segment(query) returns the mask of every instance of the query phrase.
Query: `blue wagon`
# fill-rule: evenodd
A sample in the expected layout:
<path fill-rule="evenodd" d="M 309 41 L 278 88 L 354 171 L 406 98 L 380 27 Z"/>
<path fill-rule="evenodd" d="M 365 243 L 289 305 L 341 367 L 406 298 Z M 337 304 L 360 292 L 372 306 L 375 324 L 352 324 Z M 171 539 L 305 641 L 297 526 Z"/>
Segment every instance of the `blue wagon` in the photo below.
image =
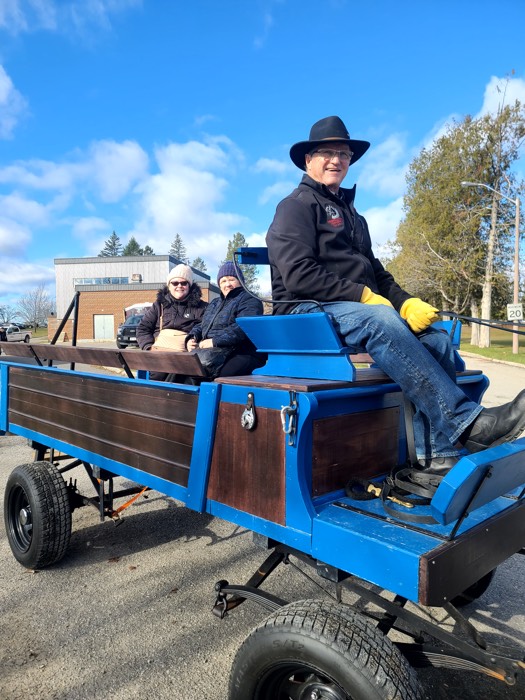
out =
<path fill-rule="evenodd" d="M 120 498 L 128 502 L 145 489 L 155 489 L 184 503 L 189 509 L 214 515 L 253 531 L 263 562 L 248 582 L 237 585 L 222 580 L 216 583 L 214 613 L 221 617 L 249 598 L 261 604 L 269 614 L 241 645 L 231 671 L 229 700 L 331 700 L 414 699 L 423 697 L 416 670 L 421 665 L 447 666 L 485 673 L 513 685 L 525 670 L 523 650 L 494 649 L 461 611 L 462 604 L 484 593 L 497 566 L 524 547 L 525 438 L 463 457 L 440 484 L 430 502 L 420 503 L 390 495 L 383 487 L 387 474 L 407 460 L 406 404 L 399 387 L 374 366 L 359 366 L 368 358 L 349 356 L 325 313 L 300 316 L 242 318 L 238 322 L 260 350 L 268 354 L 268 364 L 250 376 L 207 380 L 195 355 L 36 344 L 2 345 L 10 353 L 0 361 L 0 429 L 32 440 L 36 461 L 16 467 L 8 479 L 4 501 L 6 530 L 12 552 L 22 565 L 32 569 L 52 565 L 67 554 L 73 509 L 89 505 L 98 508 L 101 518 L 120 518 Z M 286 601 L 264 591 L 264 582 L 278 566 L 293 558 L 301 559 L 334 588 L 334 600 Z M 468 371 L 457 355 L 457 381 L 472 399 L 480 402 L 489 382 L 481 372 Z M 462 633 L 452 633 L 416 612 L 412 606 L 445 608 Z M 167 369 L 195 378 L 193 385 L 149 381 L 148 372 Z M 347 588 L 372 605 L 372 613 L 341 604 L 341 592 Z M 80 493 L 72 476 L 76 469 L 86 470 L 93 486 L 92 493 Z M 124 369 L 123 376 L 75 370 L 77 363 Z M 119 475 L 143 486 L 118 491 L 113 481 Z M 443 324 L 458 346 L 460 328 Z M 347 489 L 349 481 L 363 486 L 361 492 Z M 402 632 L 405 642 L 392 641 L 393 632 Z"/>

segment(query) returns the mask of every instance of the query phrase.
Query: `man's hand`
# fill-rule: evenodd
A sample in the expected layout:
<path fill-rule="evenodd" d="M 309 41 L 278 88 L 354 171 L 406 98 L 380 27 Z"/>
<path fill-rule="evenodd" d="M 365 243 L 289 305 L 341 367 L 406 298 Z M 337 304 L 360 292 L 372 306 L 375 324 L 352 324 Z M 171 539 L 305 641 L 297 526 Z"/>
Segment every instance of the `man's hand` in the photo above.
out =
<path fill-rule="evenodd" d="M 195 350 L 198 346 L 196 339 L 192 337 L 187 341 L 186 346 L 187 350 L 190 351 Z"/>
<path fill-rule="evenodd" d="M 393 306 L 389 300 L 382 296 L 374 293 L 372 291 L 369 287 L 365 286 L 360 300 L 362 303 L 372 305 L 384 305 L 388 306 L 393 307 Z"/>
<path fill-rule="evenodd" d="M 206 340 L 202 340 L 199 344 L 199 348 L 201 348 L 201 349 L 214 347 L 213 340 L 214 339 L 204 339 Z"/>
<path fill-rule="evenodd" d="M 425 302 L 419 298 L 410 298 L 404 302 L 400 310 L 401 317 L 405 319 L 413 332 L 420 333 L 440 318 L 437 314 L 438 309 Z"/>

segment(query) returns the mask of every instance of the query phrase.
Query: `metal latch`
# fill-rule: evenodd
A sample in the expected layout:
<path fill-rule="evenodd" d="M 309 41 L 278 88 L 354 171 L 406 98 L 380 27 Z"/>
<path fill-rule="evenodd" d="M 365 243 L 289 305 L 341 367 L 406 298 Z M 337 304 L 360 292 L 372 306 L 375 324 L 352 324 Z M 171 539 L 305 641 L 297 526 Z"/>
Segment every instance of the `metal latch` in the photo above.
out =
<path fill-rule="evenodd" d="M 254 405 L 254 395 L 250 391 L 247 398 L 247 403 L 241 417 L 241 425 L 244 429 L 249 430 L 253 430 L 256 425 L 256 417 Z"/>
<path fill-rule="evenodd" d="M 297 404 L 296 396 L 295 392 L 290 392 L 290 404 L 287 406 L 282 406 L 281 411 L 281 419 L 283 432 L 289 436 L 288 443 L 290 446 L 294 445 L 296 428 Z"/>

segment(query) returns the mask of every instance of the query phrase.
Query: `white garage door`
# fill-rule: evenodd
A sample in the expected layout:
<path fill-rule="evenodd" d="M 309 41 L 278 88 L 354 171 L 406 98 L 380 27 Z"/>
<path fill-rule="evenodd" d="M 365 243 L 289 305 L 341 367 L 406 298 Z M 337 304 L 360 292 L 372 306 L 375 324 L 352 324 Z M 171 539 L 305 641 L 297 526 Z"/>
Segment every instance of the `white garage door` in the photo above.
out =
<path fill-rule="evenodd" d="M 114 315 L 94 315 L 94 339 L 99 340 L 111 340 L 115 338 L 114 325 Z"/>

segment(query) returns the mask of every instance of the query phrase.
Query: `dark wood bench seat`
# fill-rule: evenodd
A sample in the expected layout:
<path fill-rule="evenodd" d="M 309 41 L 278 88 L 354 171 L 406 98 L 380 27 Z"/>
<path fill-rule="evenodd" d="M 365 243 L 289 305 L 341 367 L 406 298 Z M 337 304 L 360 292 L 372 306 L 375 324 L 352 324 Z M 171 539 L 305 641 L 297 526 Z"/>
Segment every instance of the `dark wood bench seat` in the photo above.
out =
<path fill-rule="evenodd" d="M 305 379 L 282 377 L 271 377 L 259 375 L 252 375 L 232 377 L 220 377 L 214 380 L 218 383 L 266 388 L 290 391 L 311 392 L 316 391 L 338 389 L 349 387 L 385 384 L 393 383 L 392 379 L 380 369 L 375 367 L 356 369 L 356 376 L 354 381 L 343 381 L 312 379 Z M 482 370 L 463 370 L 456 373 L 458 378 L 478 377 L 482 375 Z"/>
<path fill-rule="evenodd" d="M 363 368 L 361 369 L 356 369 L 356 377 L 355 381 L 344 381 L 313 379 L 308 379 L 281 377 L 271 377 L 259 375 L 252 375 L 232 377 L 220 377 L 214 380 L 218 383 L 224 383 L 236 385 L 278 389 L 290 391 L 309 392 L 324 390 L 338 389 L 356 386 L 392 383 L 392 381 L 382 370 L 375 368 Z"/>
<path fill-rule="evenodd" d="M 43 366 L 54 362 L 83 364 L 120 369 L 175 373 L 193 377 L 205 377 L 206 374 L 197 356 L 189 353 L 173 352 L 154 352 L 135 349 L 120 350 L 113 348 L 99 348 L 88 346 L 61 346 L 46 344 L 37 344 L 13 343 L 2 341 L 0 346 L 5 353 L 13 359 L 17 358 L 32 359 L 38 364 Z"/>

